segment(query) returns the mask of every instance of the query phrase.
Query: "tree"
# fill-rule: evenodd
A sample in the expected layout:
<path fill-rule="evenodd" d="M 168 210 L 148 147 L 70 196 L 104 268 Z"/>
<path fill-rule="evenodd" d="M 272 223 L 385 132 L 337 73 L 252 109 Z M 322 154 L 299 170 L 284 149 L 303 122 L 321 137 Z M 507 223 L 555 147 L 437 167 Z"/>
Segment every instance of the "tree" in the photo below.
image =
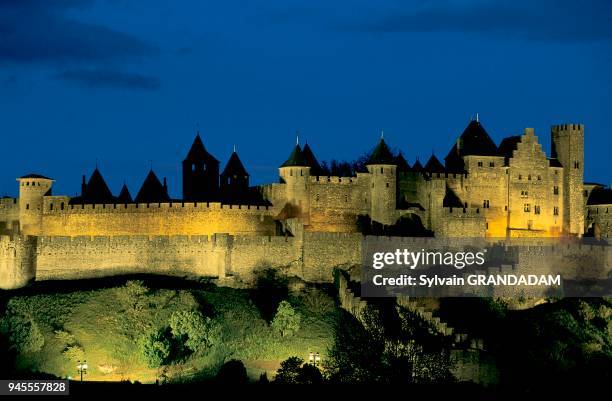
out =
<path fill-rule="evenodd" d="M 319 369 L 311 364 L 304 364 L 304 360 L 295 356 L 289 358 L 281 363 L 281 365 L 274 379 L 274 383 L 285 384 L 318 384 L 323 383 L 324 379 Z"/>
<path fill-rule="evenodd" d="M 224 384 L 248 384 L 248 378 L 246 369 L 244 365 L 240 360 L 232 359 L 222 365 L 217 374 L 216 379 L 219 383 Z"/>
<path fill-rule="evenodd" d="M 301 367 L 303 363 L 303 359 L 296 356 L 289 358 L 281 363 L 280 367 L 277 372 L 274 381 L 275 383 L 288 384 L 297 384 Z"/>
<path fill-rule="evenodd" d="M 282 301 L 279 305 L 275 316 L 271 324 L 273 329 L 280 333 L 284 337 L 288 335 L 292 335 L 299 330 L 301 321 L 301 317 L 299 313 L 286 301 Z"/>
<path fill-rule="evenodd" d="M 150 330 L 139 339 L 138 346 L 142 357 L 149 367 L 156 368 L 166 363 L 171 351 L 171 343 L 166 330 Z"/>
<path fill-rule="evenodd" d="M 2 328 L 8 335 L 8 339 L 11 347 L 20 353 L 36 352 L 41 350 L 44 345 L 45 341 L 44 337 L 38 325 L 33 319 L 17 315 L 7 315 L 3 320 Z"/>
<path fill-rule="evenodd" d="M 205 317 L 200 313 L 196 311 L 180 311 L 173 313 L 170 319 L 170 327 L 172 331 L 172 335 L 176 338 L 184 340 L 186 346 L 193 352 L 199 352 L 214 345 L 220 339 L 220 325 L 208 317 Z"/>

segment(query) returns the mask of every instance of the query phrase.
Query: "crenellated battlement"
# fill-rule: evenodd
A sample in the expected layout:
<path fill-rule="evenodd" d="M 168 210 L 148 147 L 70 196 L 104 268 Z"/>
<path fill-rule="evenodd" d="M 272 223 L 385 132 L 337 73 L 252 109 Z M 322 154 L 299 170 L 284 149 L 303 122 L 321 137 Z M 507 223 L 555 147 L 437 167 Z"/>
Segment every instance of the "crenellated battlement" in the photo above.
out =
<path fill-rule="evenodd" d="M 256 205 L 226 204 L 218 202 L 188 202 L 124 203 L 88 204 L 69 204 L 66 202 L 58 202 L 48 201 L 44 203 L 43 213 L 48 214 L 82 212 L 146 212 L 152 209 L 161 209 L 170 211 L 195 210 L 210 211 L 227 210 L 231 210 L 247 212 L 259 212 L 271 210 L 271 206 L 265 205 Z"/>

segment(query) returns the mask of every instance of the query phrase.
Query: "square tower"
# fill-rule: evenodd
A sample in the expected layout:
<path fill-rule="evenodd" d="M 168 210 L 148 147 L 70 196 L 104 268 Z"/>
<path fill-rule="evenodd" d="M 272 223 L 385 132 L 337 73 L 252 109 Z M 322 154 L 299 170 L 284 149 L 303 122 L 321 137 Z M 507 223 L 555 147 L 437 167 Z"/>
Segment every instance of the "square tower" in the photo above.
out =
<path fill-rule="evenodd" d="M 563 232 L 580 236 L 584 233 L 584 202 L 583 198 L 584 180 L 584 124 L 562 124 L 551 127 L 551 156 L 559 161 L 563 167 Z"/>

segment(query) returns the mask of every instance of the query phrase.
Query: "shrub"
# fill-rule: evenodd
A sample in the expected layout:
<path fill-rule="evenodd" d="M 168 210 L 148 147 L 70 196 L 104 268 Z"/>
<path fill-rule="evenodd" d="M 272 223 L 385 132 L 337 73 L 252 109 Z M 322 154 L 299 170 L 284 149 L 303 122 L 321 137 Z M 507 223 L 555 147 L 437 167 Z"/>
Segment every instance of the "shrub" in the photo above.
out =
<path fill-rule="evenodd" d="M 287 301 L 282 301 L 279 305 L 275 316 L 272 322 L 272 328 L 278 332 L 284 337 L 288 335 L 292 335 L 299 330 L 301 321 L 301 317 Z"/>
<path fill-rule="evenodd" d="M 328 295 L 324 292 L 318 289 L 314 288 L 309 288 L 306 292 L 302 297 L 302 302 L 305 308 L 310 312 L 316 315 L 323 316 L 329 313 L 334 310 L 334 300 Z"/>
<path fill-rule="evenodd" d="M 281 366 L 277 372 L 273 383 L 286 384 L 318 384 L 323 383 L 324 379 L 319 369 L 311 364 L 304 364 L 303 359 L 294 356 L 289 358 L 281 363 Z"/>
<path fill-rule="evenodd" d="M 220 326 L 218 323 L 196 311 L 181 311 L 173 313 L 170 319 L 170 325 L 173 336 L 179 339 L 183 339 L 186 346 L 194 352 L 198 352 L 210 347 L 216 343 L 220 337 Z"/>
<path fill-rule="evenodd" d="M 244 365 L 240 360 L 232 359 L 221 366 L 217 374 L 216 379 L 219 382 L 223 384 L 248 384 L 248 378 L 246 369 Z"/>
<path fill-rule="evenodd" d="M 156 368 L 166 363 L 171 351 L 171 343 L 165 330 L 151 330 L 144 334 L 139 340 L 138 345 L 139 351 L 145 363 L 152 368 Z"/>
<path fill-rule="evenodd" d="M 55 332 L 55 336 L 58 341 L 62 344 L 66 346 L 69 346 L 77 343 L 76 339 L 74 335 L 66 331 L 62 330 L 56 330 Z"/>

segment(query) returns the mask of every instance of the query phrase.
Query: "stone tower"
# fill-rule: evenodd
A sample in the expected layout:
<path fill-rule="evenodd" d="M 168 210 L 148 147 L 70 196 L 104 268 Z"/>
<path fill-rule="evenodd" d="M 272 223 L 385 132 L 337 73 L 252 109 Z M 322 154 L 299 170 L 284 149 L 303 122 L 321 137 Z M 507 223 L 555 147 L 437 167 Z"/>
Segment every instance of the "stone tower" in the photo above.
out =
<path fill-rule="evenodd" d="M 584 201 L 583 197 L 584 169 L 584 125 L 580 124 L 564 124 L 553 126 L 551 130 L 551 157 L 558 160 L 563 167 L 563 205 L 563 232 L 574 235 L 582 235 L 584 231 Z"/>
<path fill-rule="evenodd" d="M 297 143 L 288 159 L 280 166 L 279 171 L 281 181 L 286 184 L 286 191 L 285 193 L 286 201 L 292 209 L 294 206 L 298 215 L 304 224 L 309 224 L 310 206 L 309 184 L 310 180 L 310 167 L 304 157 L 300 145 Z"/>
<path fill-rule="evenodd" d="M 206 150 L 198 133 L 186 157 L 182 163 L 183 181 L 183 199 L 187 201 L 206 201 L 217 200 L 219 193 L 219 161 Z"/>
<path fill-rule="evenodd" d="M 51 195 L 51 191 L 53 180 L 38 174 L 30 174 L 16 179 L 19 183 L 19 212 L 20 230 L 23 234 L 30 235 L 40 235 L 42 228 L 42 220 L 43 198 L 46 195 Z"/>
<path fill-rule="evenodd" d="M 386 225 L 390 225 L 396 223 L 396 195 L 397 191 L 396 178 L 396 171 L 397 167 L 395 158 L 382 137 L 380 141 L 372 153 L 366 165 L 371 177 L 371 184 L 370 188 L 371 192 L 371 204 L 370 216 L 372 220 Z"/>

